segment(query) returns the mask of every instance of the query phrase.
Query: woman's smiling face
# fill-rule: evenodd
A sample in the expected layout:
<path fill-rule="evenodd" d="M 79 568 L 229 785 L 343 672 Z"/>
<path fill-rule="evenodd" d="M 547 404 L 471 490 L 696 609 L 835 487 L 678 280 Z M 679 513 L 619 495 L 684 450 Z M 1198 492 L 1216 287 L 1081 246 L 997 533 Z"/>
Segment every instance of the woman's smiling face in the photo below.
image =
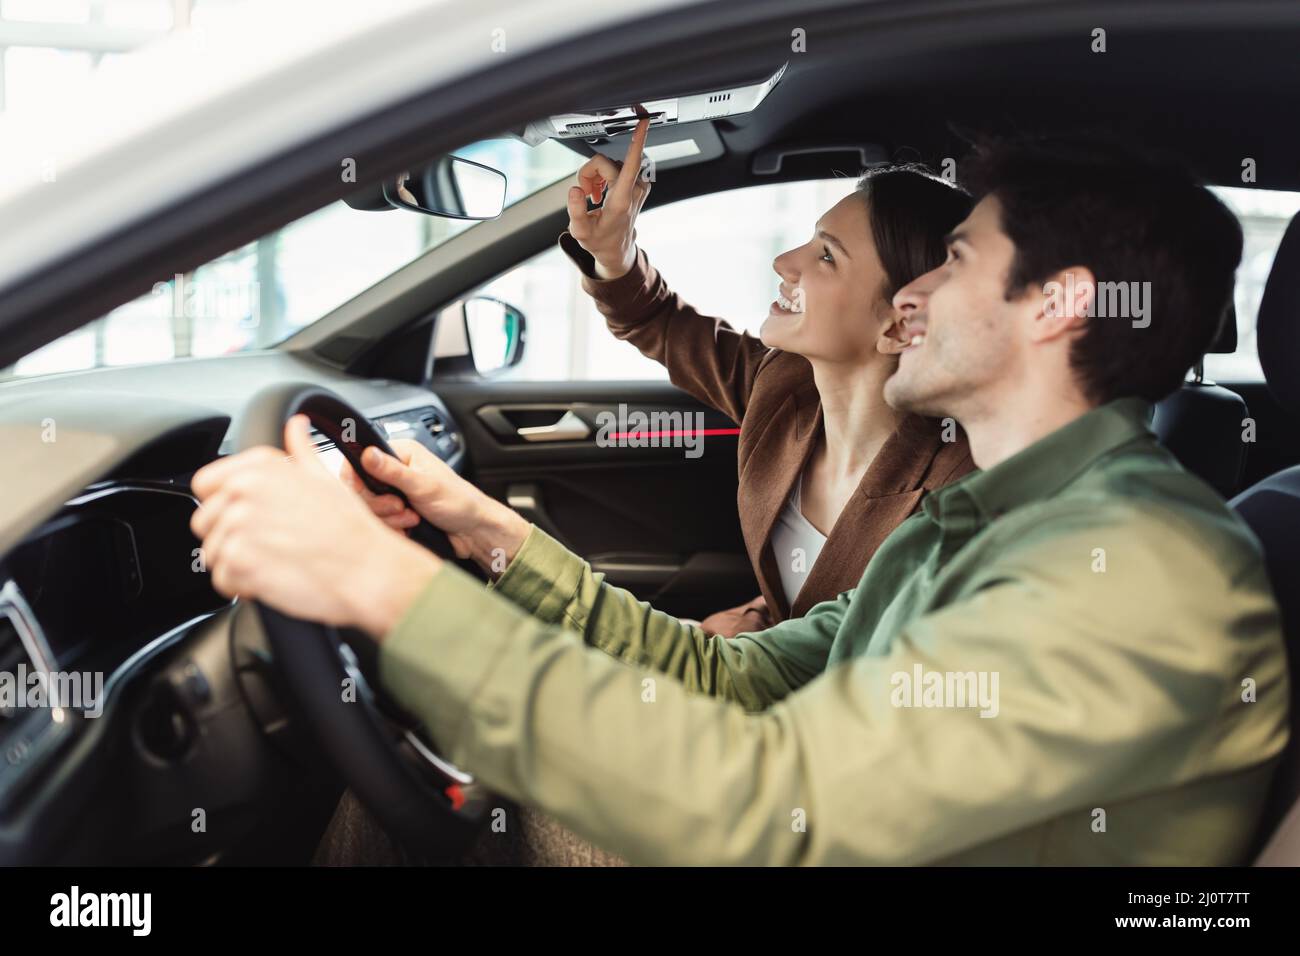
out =
<path fill-rule="evenodd" d="M 776 257 L 773 266 L 780 278 L 776 295 L 759 335 L 765 345 L 800 354 L 814 361 L 859 363 L 872 360 L 878 355 L 876 341 L 894 318 L 892 305 L 883 298 L 886 276 L 873 239 L 867 204 L 857 192 L 844 198 L 820 218 L 809 241 Z"/>

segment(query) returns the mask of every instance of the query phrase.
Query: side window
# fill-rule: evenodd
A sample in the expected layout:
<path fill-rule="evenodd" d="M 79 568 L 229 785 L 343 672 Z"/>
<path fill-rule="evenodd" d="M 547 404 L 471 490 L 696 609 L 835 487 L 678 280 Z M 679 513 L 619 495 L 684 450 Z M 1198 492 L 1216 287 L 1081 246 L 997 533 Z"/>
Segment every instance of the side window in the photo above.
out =
<path fill-rule="evenodd" d="M 638 242 L 671 287 L 702 313 L 722 317 L 736 327 L 757 333 L 777 284 L 771 261 L 780 253 L 807 240 L 818 217 L 855 188 L 855 177 L 828 180 L 750 187 L 687 200 L 643 213 L 638 221 Z M 522 363 L 501 373 L 499 378 L 516 380 L 665 379 L 664 369 L 609 333 L 602 318 L 581 288 L 578 270 L 556 246 L 504 274 L 479 291 L 517 306 L 528 319 L 528 338 Z M 1206 356 L 1206 376 L 1227 382 L 1263 381 L 1254 334 L 1258 307 L 1276 250 L 1288 222 L 1300 209 L 1300 193 L 1235 187 L 1214 187 L 1242 222 L 1245 244 L 1235 295 L 1239 346 L 1234 354 Z"/>
<path fill-rule="evenodd" d="M 672 289 L 703 314 L 721 317 L 738 328 L 757 333 L 779 281 L 771 265 L 777 255 L 808 240 L 819 217 L 855 188 L 856 178 L 842 178 L 751 187 L 686 200 L 642 213 L 637 222 L 638 243 Z M 526 315 L 528 335 L 522 362 L 498 375 L 496 379 L 533 381 L 665 379 L 665 369 L 612 335 L 580 283 L 581 273 L 557 245 L 493 280 L 477 292 L 510 303 Z"/>

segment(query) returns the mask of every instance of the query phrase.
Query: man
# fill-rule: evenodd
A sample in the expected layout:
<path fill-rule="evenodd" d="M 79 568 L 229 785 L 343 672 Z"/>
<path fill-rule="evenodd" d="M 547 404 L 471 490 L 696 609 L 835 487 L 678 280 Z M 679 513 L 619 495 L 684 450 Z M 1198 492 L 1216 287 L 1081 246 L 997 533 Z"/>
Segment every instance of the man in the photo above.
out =
<path fill-rule="evenodd" d="M 392 495 L 361 502 L 317 465 L 301 418 L 285 429 L 288 452 L 260 448 L 207 466 L 192 482 L 204 506 L 193 519 L 218 590 L 263 601 L 298 617 L 361 627 L 381 643 L 381 677 L 389 692 L 421 718 L 446 755 L 499 793 L 547 812 L 579 834 L 635 863 L 795 863 L 1226 864 L 1243 862 L 1275 759 L 1287 740 L 1287 678 L 1278 617 L 1256 541 L 1209 487 L 1180 468 L 1146 429 L 1151 403 L 1171 391 L 1208 346 L 1228 303 L 1242 235 L 1229 210 L 1179 168 L 1110 146 L 1025 141 L 987 146 L 962 171 L 979 204 L 948 239 L 948 261 L 898 292 L 911 341 L 885 391 L 895 407 L 960 422 L 980 470 L 936 492 L 883 544 L 856 589 L 763 633 L 711 639 L 607 584 L 577 557 L 429 457 L 403 452 L 406 464 L 369 452 L 364 464 L 483 565 L 508 561 L 492 593 L 382 524 L 405 528 L 415 517 Z"/>

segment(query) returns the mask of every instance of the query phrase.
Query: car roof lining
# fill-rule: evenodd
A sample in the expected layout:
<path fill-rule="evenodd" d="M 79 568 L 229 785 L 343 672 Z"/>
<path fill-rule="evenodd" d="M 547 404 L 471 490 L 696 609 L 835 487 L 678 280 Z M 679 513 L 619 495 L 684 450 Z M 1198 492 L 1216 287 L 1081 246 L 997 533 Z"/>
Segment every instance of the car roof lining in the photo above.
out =
<path fill-rule="evenodd" d="M 717 131 L 729 157 L 749 156 L 777 144 L 872 143 L 883 145 L 890 160 L 938 161 L 963 154 L 967 132 L 1012 133 L 1022 131 L 1105 130 L 1137 145 L 1179 154 L 1211 183 L 1242 185 L 1242 160 L 1255 158 L 1259 187 L 1300 190 L 1300 125 L 1284 121 L 1294 110 L 1294 90 L 1300 83 L 1300 30 L 1254 29 L 1244 24 L 1231 31 L 1116 30 L 1108 32 L 1106 53 L 1092 53 L 1089 33 L 997 39 L 958 49 L 947 45 L 922 53 L 906 47 L 893 54 L 872 57 L 791 55 L 786 75 L 756 111 L 727 119 L 676 127 L 678 137 L 695 126 L 709 125 Z M 586 157 L 597 150 L 622 156 L 626 149 L 568 139 L 563 143 Z M 620 92 L 622 99 L 650 99 L 647 88 Z"/>

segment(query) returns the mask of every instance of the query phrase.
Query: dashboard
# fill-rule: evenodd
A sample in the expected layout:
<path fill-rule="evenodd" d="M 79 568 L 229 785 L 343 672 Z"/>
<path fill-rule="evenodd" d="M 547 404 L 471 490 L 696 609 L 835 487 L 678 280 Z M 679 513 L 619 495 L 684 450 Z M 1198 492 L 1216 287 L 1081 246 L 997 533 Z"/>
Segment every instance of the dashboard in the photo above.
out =
<path fill-rule="evenodd" d="M 43 525 L 0 564 L 0 571 L 24 602 L 29 623 L 46 662 L 59 671 L 82 667 L 110 671 L 129 656 L 135 637 L 157 634 L 225 603 L 212 591 L 199 554 L 199 546 L 187 527 L 196 504 L 186 491 L 159 485 L 116 483 L 92 489 L 66 504 L 57 517 Z"/>
<path fill-rule="evenodd" d="M 177 404 L 163 410 L 124 398 L 123 404 L 140 408 L 145 427 L 117 446 L 107 467 L 78 488 L 12 544 L 0 540 L 0 823 L 10 823 L 36 809 L 30 795 L 55 796 L 53 780 L 69 777 L 70 763 L 91 761 L 93 748 L 82 744 L 109 723 L 126 691 L 190 634 L 233 611 L 235 606 L 214 591 L 189 523 L 197 504 L 189 490 L 189 479 L 200 466 L 229 451 L 240 408 Z M 445 405 L 430 391 L 407 384 L 351 380 L 351 389 L 337 389 L 357 405 L 387 438 L 419 441 L 457 471 L 465 470 L 464 439 Z M 83 676 L 99 697 L 74 708 L 24 706 L 14 696 L 17 675 L 38 671 Z M 122 725 L 128 741 L 151 764 L 171 762 L 174 755 L 147 753 L 155 732 L 141 726 L 136 707 Z M 343 456 L 325 436 L 316 434 L 317 452 L 332 470 Z M 113 416 L 113 400 L 101 397 L 101 411 Z M 325 387 L 338 387 L 318 373 L 310 377 Z M 0 838 L 0 864 L 6 860 L 5 840 Z"/>
<path fill-rule="evenodd" d="M 188 527 L 197 503 L 188 490 L 188 473 L 161 478 L 127 478 L 91 484 L 0 561 L 0 581 L 7 587 L 0 608 L 28 632 L 37 662 L 57 671 L 78 668 L 113 671 L 146 639 L 227 604 L 212 588 L 197 542 Z M 372 421 L 388 438 L 417 440 L 455 468 L 463 457 L 463 441 L 445 409 L 431 404 L 372 417 Z M 318 456 L 336 474 L 344 456 L 327 437 L 315 432 Z"/>
<path fill-rule="evenodd" d="M 460 432 L 456 429 L 448 412 L 442 406 L 426 405 L 405 411 L 369 417 L 372 422 L 389 441 L 407 439 L 419 442 L 454 468 L 458 469 L 463 459 L 464 443 Z M 328 438 L 313 430 L 318 455 L 331 471 L 337 474 L 343 455 Z"/>

